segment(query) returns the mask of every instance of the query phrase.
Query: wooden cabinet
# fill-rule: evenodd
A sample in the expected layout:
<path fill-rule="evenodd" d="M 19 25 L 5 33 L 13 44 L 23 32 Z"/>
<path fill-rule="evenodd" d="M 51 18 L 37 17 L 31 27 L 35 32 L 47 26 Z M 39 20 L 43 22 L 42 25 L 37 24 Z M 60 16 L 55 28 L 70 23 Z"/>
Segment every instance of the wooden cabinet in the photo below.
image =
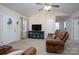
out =
<path fill-rule="evenodd" d="M 28 31 L 28 38 L 40 39 L 44 39 L 44 31 Z"/>

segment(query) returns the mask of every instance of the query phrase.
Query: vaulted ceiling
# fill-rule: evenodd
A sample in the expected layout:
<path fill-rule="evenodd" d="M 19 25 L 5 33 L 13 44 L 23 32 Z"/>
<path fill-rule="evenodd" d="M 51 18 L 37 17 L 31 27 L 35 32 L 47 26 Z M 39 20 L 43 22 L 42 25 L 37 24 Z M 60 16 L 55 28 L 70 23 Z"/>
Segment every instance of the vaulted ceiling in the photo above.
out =
<path fill-rule="evenodd" d="M 43 5 L 37 5 L 34 3 L 0 3 L 0 4 L 5 6 L 13 10 L 22 14 L 26 16 L 32 16 L 30 15 L 37 13 L 35 12 L 40 12 L 37 10 L 43 7 Z M 60 5 L 60 7 L 58 8 L 54 8 L 53 6 L 52 11 L 54 9 L 55 10 L 66 13 L 67 14 L 71 14 L 77 11 L 78 9 L 79 11 L 79 3 L 50 3 L 53 5 L 58 4 L 56 5 Z"/>

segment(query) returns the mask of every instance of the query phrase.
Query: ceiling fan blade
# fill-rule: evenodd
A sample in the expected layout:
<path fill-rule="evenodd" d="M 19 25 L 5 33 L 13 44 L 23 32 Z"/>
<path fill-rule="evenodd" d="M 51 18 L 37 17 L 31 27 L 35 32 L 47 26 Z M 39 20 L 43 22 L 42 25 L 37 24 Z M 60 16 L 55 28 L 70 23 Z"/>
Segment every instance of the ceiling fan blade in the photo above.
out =
<path fill-rule="evenodd" d="M 51 10 L 48 10 L 49 13 Z"/>
<path fill-rule="evenodd" d="M 43 3 L 35 3 L 38 5 L 43 5 Z"/>
<path fill-rule="evenodd" d="M 44 5 L 48 6 L 49 4 L 48 3 L 44 3 Z"/>
<path fill-rule="evenodd" d="M 40 8 L 40 9 L 37 10 L 39 11 L 44 10 L 42 9 L 44 8 Z"/>
<path fill-rule="evenodd" d="M 61 6 L 57 5 L 52 5 L 50 6 L 59 8 Z"/>

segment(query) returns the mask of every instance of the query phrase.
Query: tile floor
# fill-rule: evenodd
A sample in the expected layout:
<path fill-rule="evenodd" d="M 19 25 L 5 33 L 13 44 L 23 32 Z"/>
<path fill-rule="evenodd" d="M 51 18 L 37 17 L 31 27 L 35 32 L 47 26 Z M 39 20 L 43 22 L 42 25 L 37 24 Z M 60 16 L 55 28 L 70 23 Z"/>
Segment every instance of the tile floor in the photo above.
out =
<path fill-rule="evenodd" d="M 20 40 L 16 42 L 14 42 L 8 45 L 12 45 L 14 47 L 12 48 L 19 49 L 26 49 L 30 47 L 35 47 L 37 50 L 37 55 L 55 55 L 57 54 L 55 53 L 47 53 L 45 47 L 46 49 L 46 44 L 45 46 L 46 42 L 46 39 L 27 39 L 29 38 L 21 40 Z M 79 54 L 79 41 L 69 40 L 68 39 L 65 45 L 65 49 L 63 53 L 59 54 L 56 55 L 77 55 Z"/>

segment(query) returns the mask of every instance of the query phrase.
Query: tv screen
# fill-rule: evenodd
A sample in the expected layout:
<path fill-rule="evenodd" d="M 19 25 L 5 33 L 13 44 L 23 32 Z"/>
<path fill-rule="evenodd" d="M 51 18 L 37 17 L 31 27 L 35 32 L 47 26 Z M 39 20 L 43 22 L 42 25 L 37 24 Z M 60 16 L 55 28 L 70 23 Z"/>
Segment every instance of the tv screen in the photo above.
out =
<path fill-rule="evenodd" d="M 41 24 L 33 24 L 32 26 L 32 30 L 35 31 L 41 31 Z"/>

